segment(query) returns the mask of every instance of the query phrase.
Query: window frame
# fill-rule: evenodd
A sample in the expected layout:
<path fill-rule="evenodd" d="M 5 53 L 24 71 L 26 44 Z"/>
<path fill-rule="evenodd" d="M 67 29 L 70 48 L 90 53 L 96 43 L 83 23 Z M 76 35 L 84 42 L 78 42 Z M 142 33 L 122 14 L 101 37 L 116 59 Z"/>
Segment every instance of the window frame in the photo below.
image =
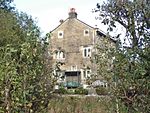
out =
<path fill-rule="evenodd" d="M 89 36 L 89 29 L 85 29 L 84 32 L 84 36 Z M 86 32 L 87 32 L 87 33 L 86 34 Z"/>
<path fill-rule="evenodd" d="M 92 55 L 92 47 L 90 46 L 86 47 L 83 47 L 83 58 L 90 58 Z"/>
<path fill-rule="evenodd" d="M 62 60 L 60 59 L 65 59 L 65 52 L 63 51 L 55 51 L 54 53 L 54 57 L 52 58 L 56 59 L 60 60 L 58 59 Z"/>
<path fill-rule="evenodd" d="M 58 31 L 58 38 L 63 38 L 64 32 L 62 31 Z M 62 35 L 60 37 L 60 32 Z"/>
<path fill-rule="evenodd" d="M 71 67 L 71 71 L 77 71 L 77 65 L 72 65 Z"/>
<path fill-rule="evenodd" d="M 92 73 L 91 69 L 87 69 L 83 70 L 83 77 L 86 78 L 91 77 L 91 71 Z"/>

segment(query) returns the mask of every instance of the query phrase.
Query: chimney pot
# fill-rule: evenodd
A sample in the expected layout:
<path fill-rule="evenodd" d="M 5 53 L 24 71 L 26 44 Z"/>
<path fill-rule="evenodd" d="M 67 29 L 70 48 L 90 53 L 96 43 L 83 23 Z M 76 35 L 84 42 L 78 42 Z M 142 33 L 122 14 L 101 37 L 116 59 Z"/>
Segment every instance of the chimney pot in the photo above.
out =
<path fill-rule="evenodd" d="M 75 8 L 70 8 L 70 12 L 75 12 Z"/>
<path fill-rule="evenodd" d="M 70 18 L 77 18 L 77 14 L 75 10 L 75 8 L 70 8 L 69 17 Z"/>

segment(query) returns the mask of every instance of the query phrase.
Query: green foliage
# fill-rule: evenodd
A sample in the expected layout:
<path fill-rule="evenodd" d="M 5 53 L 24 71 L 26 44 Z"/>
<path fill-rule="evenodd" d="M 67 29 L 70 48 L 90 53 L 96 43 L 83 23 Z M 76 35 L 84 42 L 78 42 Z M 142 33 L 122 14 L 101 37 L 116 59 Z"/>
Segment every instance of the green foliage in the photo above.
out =
<path fill-rule="evenodd" d="M 150 15 L 150 11 L 149 13 L 150 8 L 149 1 L 147 0 L 132 0 L 134 1 L 128 0 L 124 1 L 116 0 L 108 0 L 107 2 L 102 5 L 97 4 L 97 8 L 95 10 L 96 12 L 100 12 L 100 14 L 103 18 L 103 19 L 102 23 L 109 26 L 109 27 L 108 31 L 112 31 L 116 26 L 117 28 L 116 23 L 122 26 L 126 31 L 126 37 L 122 37 L 125 41 L 120 43 L 119 40 L 116 44 L 116 50 L 114 50 L 114 57 L 112 73 L 106 73 L 108 74 L 103 76 L 107 79 L 109 75 L 111 79 L 112 77 L 112 91 L 111 91 L 114 99 L 116 103 L 115 105 L 116 109 L 117 110 L 122 113 L 149 113 L 150 109 L 150 81 L 150 59 L 149 55 L 150 51 L 150 37 L 149 33 L 150 25 L 149 21 Z M 99 56 L 97 61 L 97 63 L 101 65 L 102 60 Z M 98 49 L 99 53 L 106 49 L 98 48 Z M 112 53 L 108 51 L 108 55 L 112 55 Z M 105 66 L 105 62 L 104 64 L 102 63 L 101 67 Z M 117 38 L 120 38 L 118 33 Z M 100 72 L 102 71 L 99 68 Z"/>
<path fill-rule="evenodd" d="M 16 45 L 20 43 L 22 43 L 23 39 L 24 38 L 20 35 L 24 35 L 23 34 L 22 30 L 24 29 L 20 29 L 20 25 L 19 27 L 17 19 L 16 16 L 17 15 L 13 12 L 7 11 L 4 9 L 0 9 L 0 26 L 1 24 L 0 33 L 0 47 L 2 46 L 6 46 L 7 44 L 11 44 L 15 45 L 16 43 Z"/>
<path fill-rule="evenodd" d="M 67 89 L 66 89 L 62 87 L 54 91 L 54 93 L 63 94 L 67 94 L 68 93 Z"/>
<path fill-rule="evenodd" d="M 2 9 L 9 10 L 9 11 L 15 8 L 10 4 L 14 1 L 12 0 L 0 0 L 0 8 Z"/>
<path fill-rule="evenodd" d="M 75 90 L 75 94 L 79 94 L 86 95 L 88 94 L 88 90 L 86 89 L 82 89 L 84 88 L 80 87 L 76 89 Z"/>
<path fill-rule="evenodd" d="M 82 87 L 74 89 L 66 89 L 63 87 L 60 88 L 54 91 L 54 93 L 59 94 L 76 94 L 87 95 L 88 94 L 88 90 L 87 89 L 83 89 Z"/>
<path fill-rule="evenodd" d="M 50 100 L 48 109 L 48 113 L 109 113 L 107 112 L 108 108 L 106 108 L 105 104 L 107 103 L 111 103 L 110 99 L 109 98 L 105 98 L 89 97 L 75 97 L 71 96 L 73 97 L 65 96 L 67 97 L 55 97 Z M 115 112 L 110 112 L 113 113 Z"/>
<path fill-rule="evenodd" d="M 96 93 L 99 95 L 107 95 L 108 93 L 108 89 L 105 87 L 96 87 Z"/>
<path fill-rule="evenodd" d="M 33 18 L 24 13 L 18 13 L 17 11 L 8 9 L 8 7 L 11 7 L 9 3 L 9 1 L 5 1 L 3 0 L 0 9 L 0 26 L 1 24 L 0 33 L 0 88 L 0 112 L 14 113 L 23 112 L 25 113 L 30 112 L 39 112 L 44 109 L 48 106 L 49 99 L 51 95 L 50 94 L 51 91 L 53 86 L 52 85 L 51 71 L 49 67 L 47 66 L 50 66 L 46 51 L 47 49 L 47 44 L 45 40 L 41 40 L 40 33 L 40 31 L 36 24 L 32 19 Z M 6 5 L 7 7 L 4 6 Z"/>
<path fill-rule="evenodd" d="M 113 64 L 115 49 L 115 42 L 111 42 L 113 41 L 107 37 L 102 37 L 98 39 L 97 38 L 97 43 L 95 48 L 97 49 L 97 52 L 94 57 L 96 58 L 94 58 L 96 65 L 97 63 L 97 72 L 99 76 L 100 74 L 100 76 L 105 78 L 106 81 L 110 83 L 112 81 L 113 71 L 112 72 L 113 68 Z"/>
<path fill-rule="evenodd" d="M 130 112 L 138 112 L 142 111 L 145 113 L 149 113 L 146 111 L 149 111 L 149 98 L 150 94 L 149 90 L 150 86 L 149 79 L 150 81 L 149 75 L 149 71 L 145 69 L 150 67 L 146 64 L 149 64 L 150 63 L 148 59 L 148 61 L 140 58 L 141 60 L 138 59 L 134 61 L 132 61 L 133 57 L 132 58 L 133 53 L 132 50 L 128 50 L 126 54 L 125 54 L 122 52 L 116 53 L 116 58 L 114 71 L 115 73 L 115 79 L 117 83 L 116 85 L 117 85 L 115 90 L 114 92 L 118 99 L 119 98 L 121 100 Z M 144 51 L 144 55 L 145 53 L 147 51 Z M 136 52 L 138 53 L 138 49 Z"/>
<path fill-rule="evenodd" d="M 1 55 L 1 59 L 0 74 L 1 78 L 0 82 L 1 86 L 1 101 L 4 103 L 2 107 L 6 107 L 8 105 L 4 102 L 7 100 L 11 106 L 12 112 L 17 110 L 18 112 L 20 111 L 24 111 L 28 109 L 32 109 L 34 112 L 42 108 L 42 106 L 46 106 L 47 103 L 48 105 L 48 99 L 50 95 L 50 92 L 52 87 L 50 83 L 49 83 L 51 79 L 50 74 L 46 75 L 46 71 L 45 67 L 43 54 L 44 54 L 43 48 L 41 44 L 40 43 L 36 41 L 30 40 L 29 42 L 25 42 L 16 48 L 10 45 L 5 47 L 1 47 Z M 8 94 L 6 96 L 6 89 L 8 90 Z M 32 108 L 27 108 L 27 107 L 31 107 Z M 6 99 L 9 98 L 8 100 Z"/>

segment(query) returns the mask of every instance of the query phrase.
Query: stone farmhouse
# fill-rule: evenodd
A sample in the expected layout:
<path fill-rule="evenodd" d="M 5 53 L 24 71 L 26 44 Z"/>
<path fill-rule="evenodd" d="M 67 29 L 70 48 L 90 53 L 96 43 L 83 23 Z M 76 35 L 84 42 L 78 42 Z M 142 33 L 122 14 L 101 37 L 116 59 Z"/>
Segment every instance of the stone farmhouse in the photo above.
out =
<path fill-rule="evenodd" d="M 85 23 L 77 18 L 77 14 L 74 8 L 71 8 L 69 13 L 69 17 L 65 20 L 60 20 L 60 25 L 58 25 L 55 29 L 51 31 L 50 48 L 51 53 L 52 51 L 52 64 L 55 68 L 56 64 L 60 64 L 60 70 L 55 70 L 54 73 L 58 75 L 59 75 L 58 83 L 63 85 L 68 88 L 75 88 L 81 86 L 86 86 L 86 80 L 92 76 L 90 75 L 96 74 L 96 64 L 95 64 L 91 62 L 92 58 L 96 51 L 94 47 L 96 43 L 98 37 L 102 37 L 106 36 L 103 32 L 98 30 L 98 28 L 95 28 Z"/>

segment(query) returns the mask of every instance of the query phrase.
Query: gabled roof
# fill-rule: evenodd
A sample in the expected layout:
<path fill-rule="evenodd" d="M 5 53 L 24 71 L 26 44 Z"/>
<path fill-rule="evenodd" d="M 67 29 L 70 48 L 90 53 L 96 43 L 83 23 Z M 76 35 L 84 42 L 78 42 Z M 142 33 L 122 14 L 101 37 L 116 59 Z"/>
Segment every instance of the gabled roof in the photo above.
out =
<path fill-rule="evenodd" d="M 68 20 L 68 18 L 64 20 L 63 23 L 60 24 L 55 28 L 51 31 L 49 32 L 52 32 L 56 30 L 58 28 Z"/>
<path fill-rule="evenodd" d="M 54 31 L 62 25 L 70 19 L 68 18 L 64 20 L 63 23 L 60 24 L 55 28 L 50 32 L 53 32 Z M 91 26 L 80 20 L 76 18 L 75 19 L 87 26 L 93 29 L 95 29 L 95 28 Z"/>
<path fill-rule="evenodd" d="M 69 17 L 66 19 L 64 21 L 51 31 L 49 32 L 53 32 L 54 31 L 64 24 L 71 19 L 74 19 L 89 27 L 93 29 L 97 29 L 97 34 L 98 36 L 109 37 L 109 39 L 116 43 L 117 39 L 116 41 L 115 38 L 114 38 L 110 36 L 109 36 L 101 30 L 98 29 L 89 25 L 82 21 L 77 18 L 77 13 L 76 13 L 74 8 L 71 8 L 69 13 Z"/>
<path fill-rule="evenodd" d="M 82 23 L 91 28 L 95 29 L 95 28 L 89 25 L 82 21 L 78 19 L 77 20 Z"/>
<path fill-rule="evenodd" d="M 104 37 L 107 37 L 108 38 L 115 43 L 118 41 L 113 37 L 109 35 L 108 35 L 102 31 L 98 29 L 97 31 L 96 31 L 98 36 L 106 38 Z"/>

